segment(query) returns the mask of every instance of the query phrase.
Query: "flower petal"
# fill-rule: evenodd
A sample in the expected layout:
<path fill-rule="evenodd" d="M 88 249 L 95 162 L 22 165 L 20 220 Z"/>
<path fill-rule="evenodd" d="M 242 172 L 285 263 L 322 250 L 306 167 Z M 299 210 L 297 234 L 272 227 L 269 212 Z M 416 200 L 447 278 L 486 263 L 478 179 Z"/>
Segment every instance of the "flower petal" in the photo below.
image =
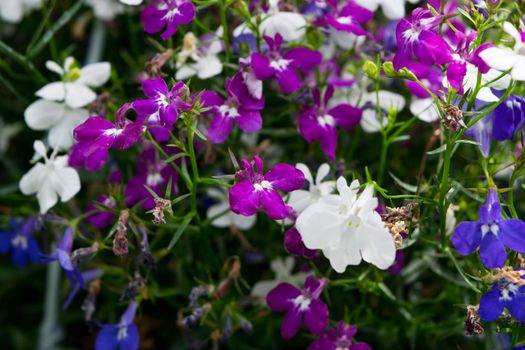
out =
<path fill-rule="evenodd" d="M 281 283 L 269 292 L 266 298 L 266 301 L 269 308 L 275 311 L 282 312 L 288 310 L 294 306 L 294 299 L 301 294 L 301 291 L 296 287 L 288 283 Z"/>
<path fill-rule="evenodd" d="M 47 100 L 58 101 L 64 101 L 66 94 L 66 90 L 64 82 L 54 82 L 46 85 L 37 91 L 35 94 L 37 96 Z"/>
<path fill-rule="evenodd" d="M 459 254 L 464 256 L 468 255 L 472 253 L 478 248 L 481 243 L 482 236 L 481 229 L 481 224 L 477 222 L 466 221 L 459 224 L 456 228 L 453 235 L 452 239 L 452 243 Z"/>
<path fill-rule="evenodd" d="M 506 252 L 503 243 L 499 240 L 500 239 L 489 231 L 483 238 L 481 242 L 480 249 L 480 257 L 482 261 L 487 268 L 500 268 L 505 265 L 506 257 Z"/>
<path fill-rule="evenodd" d="M 502 243 L 509 248 L 519 253 L 525 253 L 525 224 L 522 220 L 514 219 L 502 220 L 498 225 L 499 229 L 498 236 Z"/>
<path fill-rule="evenodd" d="M 101 62 L 99 63 L 90 64 L 84 67 L 80 71 L 80 76 L 78 82 L 86 85 L 94 87 L 98 87 L 106 83 L 110 76 L 111 71 L 111 67 L 110 63 L 106 62 Z"/>

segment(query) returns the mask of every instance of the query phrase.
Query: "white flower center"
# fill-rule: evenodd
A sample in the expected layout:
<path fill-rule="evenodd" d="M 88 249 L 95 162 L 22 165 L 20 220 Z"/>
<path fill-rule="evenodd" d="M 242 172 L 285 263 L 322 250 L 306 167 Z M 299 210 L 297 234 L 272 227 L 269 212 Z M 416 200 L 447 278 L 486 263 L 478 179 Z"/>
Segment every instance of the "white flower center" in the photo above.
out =
<path fill-rule="evenodd" d="M 302 312 L 308 309 L 311 302 L 311 300 L 303 295 L 300 295 L 294 299 L 294 304 L 297 306 L 299 306 L 299 310 Z"/>
<path fill-rule="evenodd" d="M 279 71 L 282 71 L 286 69 L 289 64 L 290 64 L 291 60 L 288 60 L 281 58 L 280 59 L 271 61 L 270 64 L 271 67 Z"/>
<path fill-rule="evenodd" d="M 493 233 L 496 237 L 499 231 L 499 227 L 497 224 L 493 223 L 494 224 L 486 224 L 482 225 L 481 229 L 482 233 L 482 237 L 484 237 L 489 231 Z"/>
<path fill-rule="evenodd" d="M 181 13 L 180 12 L 177 8 L 174 8 L 170 10 L 162 17 L 161 21 L 162 20 L 166 20 L 171 21 L 174 16 Z"/>
<path fill-rule="evenodd" d="M 362 221 L 358 216 L 354 215 L 350 215 L 348 218 L 347 224 L 348 228 L 352 230 L 357 229 L 361 226 Z"/>
<path fill-rule="evenodd" d="M 127 338 L 128 335 L 127 330 L 127 326 L 120 326 L 118 332 L 117 338 L 120 342 L 123 339 Z"/>
<path fill-rule="evenodd" d="M 151 187 L 154 186 L 161 184 L 163 182 L 163 178 L 161 174 L 158 172 L 154 172 L 156 173 L 148 173 L 147 179 L 146 181 L 147 185 Z"/>
<path fill-rule="evenodd" d="M 324 127 L 328 125 L 329 126 L 335 126 L 335 120 L 331 115 L 327 114 L 325 114 L 325 115 L 317 117 L 317 120 L 320 125 L 320 126 Z"/>
<path fill-rule="evenodd" d="M 266 180 L 264 180 L 260 183 L 258 183 L 254 184 L 254 189 L 255 187 L 256 191 L 261 191 L 265 189 L 272 189 L 271 183 Z"/>
<path fill-rule="evenodd" d="M 158 93 L 156 101 L 157 105 L 159 105 L 163 107 L 165 107 L 169 105 L 169 100 L 168 96 L 161 93 Z"/>
<path fill-rule="evenodd" d="M 339 17 L 337 20 L 338 23 L 342 24 L 347 25 L 352 23 L 352 17 L 348 16 L 344 17 Z"/>
<path fill-rule="evenodd" d="M 113 128 L 112 128 L 105 130 L 103 133 L 104 136 L 109 136 L 116 137 L 123 133 L 123 129 Z"/>
<path fill-rule="evenodd" d="M 237 108 L 233 106 L 231 106 L 224 104 L 219 107 L 219 111 L 223 116 L 232 118 L 234 119 L 239 116 L 239 114 Z"/>
<path fill-rule="evenodd" d="M 518 285 L 517 285 L 513 283 L 508 283 L 507 285 L 503 287 L 500 291 L 500 300 L 511 300 L 516 294 L 519 288 Z"/>
<path fill-rule="evenodd" d="M 402 35 L 404 39 L 411 43 L 418 40 L 420 32 L 412 28 L 403 32 Z"/>
<path fill-rule="evenodd" d="M 28 246 L 28 244 L 27 237 L 26 237 L 22 235 L 16 235 L 11 241 L 12 246 L 19 247 L 22 249 L 26 250 Z"/>

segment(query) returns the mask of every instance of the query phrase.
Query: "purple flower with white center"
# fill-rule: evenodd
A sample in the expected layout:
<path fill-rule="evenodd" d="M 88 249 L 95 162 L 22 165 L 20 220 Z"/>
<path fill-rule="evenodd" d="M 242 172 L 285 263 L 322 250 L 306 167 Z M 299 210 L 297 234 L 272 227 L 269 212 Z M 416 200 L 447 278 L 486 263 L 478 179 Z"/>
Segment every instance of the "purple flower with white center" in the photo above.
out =
<path fill-rule="evenodd" d="M 330 329 L 318 339 L 308 347 L 308 350 L 371 350 L 372 348 L 367 344 L 363 342 L 354 342 L 352 339 L 357 332 L 357 326 L 347 324 L 342 321 L 339 321 L 336 327 Z"/>
<path fill-rule="evenodd" d="M 208 137 L 214 144 L 219 144 L 225 141 L 231 132 L 235 122 L 242 131 L 249 132 L 257 132 L 262 126 L 262 118 L 260 112 L 264 107 L 264 97 L 257 99 L 251 95 L 244 81 L 242 73 L 237 72 L 232 79 L 227 79 L 225 85 L 228 95 L 226 101 L 213 91 L 207 90 L 201 95 L 201 100 L 204 104 L 203 107 L 212 107 L 205 113 L 214 115 L 208 130 Z"/>
<path fill-rule="evenodd" d="M 251 58 L 250 57 L 246 58 L 239 58 L 239 70 L 242 74 L 243 80 L 246 87 L 251 96 L 255 99 L 261 99 L 262 97 L 263 86 L 262 81 L 258 79 L 255 75 L 251 66 Z"/>
<path fill-rule="evenodd" d="M 121 317 L 119 324 L 100 324 L 101 328 L 95 340 L 95 350 L 137 350 L 139 347 L 139 333 L 137 328 L 133 321 L 135 317 L 137 306 L 136 302 L 132 301 Z"/>
<path fill-rule="evenodd" d="M 349 104 L 342 103 L 332 108 L 328 109 L 328 102 L 332 97 L 335 89 L 329 85 L 326 90 L 323 101 L 321 103 L 321 95 L 319 89 L 314 89 L 313 94 L 315 104 L 307 109 L 301 114 L 298 125 L 300 134 L 309 142 L 319 141 L 323 152 L 332 159 L 334 160 L 337 143 L 337 126 L 348 130 L 354 127 L 360 122 L 363 111 Z"/>
<path fill-rule="evenodd" d="M 10 231 L 0 231 L 0 253 L 5 254 L 11 252 L 11 256 L 13 264 L 18 267 L 22 267 L 30 262 L 35 263 L 40 261 L 40 249 L 37 240 L 32 235 L 33 231 L 35 230 L 36 218 L 32 217 L 24 221 L 19 221 L 14 218 L 10 219 Z"/>
<path fill-rule="evenodd" d="M 161 197 L 164 197 L 164 191 L 171 178 L 172 184 L 172 194 L 177 193 L 177 187 L 176 182 L 178 178 L 178 174 L 173 166 L 159 159 L 156 150 L 153 146 L 149 145 L 144 150 L 139 157 L 137 162 L 136 169 L 137 174 L 128 181 L 124 194 L 126 202 L 126 206 L 130 207 L 142 201 L 142 207 L 146 209 L 151 209 L 155 208 L 154 198 L 145 186 L 147 186 Z M 165 150 L 168 154 L 174 154 L 172 147 L 166 147 Z"/>
<path fill-rule="evenodd" d="M 306 247 L 299 233 L 295 227 L 293 227 L 285 232 L 284 239 L 284 246 L 286 251 L 290 254 L 297 256 L 301 256 L 307 259 L 315 259 L 319 257 L 319 251 L 310 249 Z"/>
<path fill-rule="evenodd" d="M 142 123 L 132 122 L 126 119 L 122 115 L 129 107 L 129 105 L 124 105 L 117 113 L 116 122 L 113 123 L 101 116 L 95 116 L 91 117 L 82 124 L 75 128 L 74 133 L 74 137 L 77 142 L 71 150 L 69 157 L 69 164 L 74 168 L 83 167 L 89 171 L 97 171 L 107 162 L 109 155 L 109 149 L 127 149 L 137 142 L 144 131 Z"/>
<path fill-rule="evenodd" d="M 277 190 L 289 192 L 302 188 L 304 184 L 305 180 L 304 174 L 298 169 L 288 164 L 280 163 L 271 168 L 267 173 L 263 175 L 263 160 L 257 154 L 253 158 L 253 163 L 243 159 L 241 163 L 244 169 L 237 171 L 236 176 L 238 182 L 229 189 L 229 197 L 230 207 L 232 211 L 238 214 L 249 216 L 253 215 L 262 207 L 268 216 L 273 219 L 283 219 L 288 217 L 292 213 L 293 209 L 285 204 Z"/>
<path fill-rule="evenodd" d="M 337 0 L 329 0 L 328 4 L 335 10 L 326 16 L 325 20 L 327 25 L 337 30 L 352 33 L 359 36 L 365 35 L 371 37 L 371 34 L 362 28 L 362 24 L 370 21 L 373 17 L 373 12 L 359 5 L 352 0 L 348 1 L 344 7 L 339 12 L 337 9 Z"/>
<path fill-rule="evenodd" d="M 481 297 L 479 307 L 480 318 L 486 322 L 491 322 L 497 319 L 505 309 L 503 308 L 507 308 L 510 314 L 517 320 L 523 322 L 525 321 L 525 286 L 522 284 L 515 283 L 503 278 L 492 285 L 492 288 Z"/>
<path fill-rule="evenodd" d="M 282 50 L 283 38 L 278 32 L 273 39 L 267 36 L 263 37 L 269 47 L 269 51 L 264 55 L 260 53 L 252 53 L 251 58 L 251 63 L 254 74 L 260 80 L 267 80 L 275 76 L 281 89 L 285 93 L 291 93 L 297 91 L 301 86 L 301 79 L 297 71 L 299 70 L 306 74 L 310 72 L 322 62 L 322 56 L 320 52 L 300 47 L 290 49 L 283 53 Z"/>
<path fill-rule="evenodd" d="M 195 16 L 195 8 L 191 1 L 185 0 L 156 0 L 142 10 L 140 17 L 146 32 L 151 34 L 159 32 L 165 28 L 164 32 L 159 36 L 164 40 L 166 40 L 176 33 L 179 26 L 189 24 Z"/>
<path fill-rule="evenodd" d="M 441 16 L 434 17 L 430 11 L 420 8 L 416 8 L 411 15 L 406 18 L 400 20 L 396 28 L 397 50 L 393 60 L 394 69 L 398 70 L 409 65 L 414 55 L 418 58 L 421 63 L 428 64 L 433 64 L 433 56 L 424 43 L 421 36 L 424 32 L 427 39 L 438 35 L 430 30 L 441 22 Z"/>
<path fill-rule="evenodd" d="M 93 210 L 94 214 L 87 216 L 85 220 L 98 229 L 102 229 L 108 226 L 114 222 L 116 218 L 115 214 L 109 211 L 101 210 L 92 202 L 87 206 L 87 212 L 92 212 Z M 99 203 L 104 206 L 110 208 L 115 208 L 116 203 L 114 197 L 107 195 L 102 195 L 97 198 L 95 202 Z"/>
<path fill-rule="evenodd" d="M 138 114 L 136 121 L 142 123 L 147 120 L 146 125 L 154 138 L 160 142 L 167 141 L 174 124 L 178 118 L 179 112 L 191 109 L 191 104 L 183 99 L 189 91 L 186 85 L 182 82 L 176 82 L 170 90 L 163 78 L 156 78 L 154 79 L 147 79 L 142 82 L 142 90 L 149 99 L 140 99 L 133 102 L 132 107 Z"/>
<path fill-rule="evenodd" d="M 288 283 L 281 283 L 268 294 L 266 299 L 268 307 L 275 311 L 281 312 L 285 312 L 281 330 L 282 338 L 289 339 L 294 337 L 303 322 L 310 331 L 315 334 L 321 334 L 328 324 L 329 311 L 327 305 L 319 299 L 321 293 L 327 285 L 327 280 L 322 278 L 317 280 L 312 276 L 309 276 L 304 283 L 304 289 L 302 290 Z"/>
<path fill-rule="evenodd" d="M 464 221 L 457 226 L 452 237 L 452 243 L 459 253 L 464 256 L 471 254 L 480 246 L 480 257 L 482 261 L 487 268 L 500 268 L 504 266 L 506 259 L 506 252 L 505 247 L 520 253 L 525 253 L 525 224 L 522 220 L 514 219 L 503 219 L 501 215 L 501 210 L 496 189 L 490 189 L 485 204 L 479 209 L 479 221 Z"/>

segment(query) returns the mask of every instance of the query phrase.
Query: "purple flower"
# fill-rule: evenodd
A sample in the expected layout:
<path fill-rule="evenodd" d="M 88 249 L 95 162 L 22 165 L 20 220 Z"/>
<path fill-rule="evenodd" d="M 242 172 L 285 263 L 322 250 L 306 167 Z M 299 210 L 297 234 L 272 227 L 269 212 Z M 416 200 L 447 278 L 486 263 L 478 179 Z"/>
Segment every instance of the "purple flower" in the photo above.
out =
<path fill-rule="evenodd" d="M 138 141 L 144 129 L 141 123 L 132 122 L 122 117 L 122 115 L 130 106 L 125 104 L 117 113 L 116 122 L 112 123 L 108 120 L 100 116 L 93 116 L 74 129 L 74 137 L 77 142 L 70 151 L 69 158 L 69 165 L 76 168 L 84 166 L 88 171 L 97 171 L 107 162 L 110 148 L 121 149 L 125 149 L 129 148 Z"/>
<path fill-rule="evenodd" d="M 329 0 L 328 2 L 335 11 L 325 17 L 326 24 L 339 31 L 345 31 L 359 36 L 364 35 L 371 37 L 371 34 L 365 30 L 360 26 L 364 23 L 367 22 L 373 18 L 373 12 L 359 5 L 352 0 L 348 1 L 344 7 L 339 11 L 337 11 L 337 0 Z"/>
<path fill-rule="evenodd" d="M 441 22 L 441 16 L 434 17 L 430 11 L 420 8 L 416 8 L 411 15 L 406 18 L 400 20 L 396 28 L 397 50 L 393 60 L 394 69 L 398 70 L 409 65 L 414 55 L 418 58 L 421 63 L 428 64 L 432 64 L 434 58 L 420 36 L 425 33 L 426 40 L 438 35 L 430 30 Z"/>
<path fill-rule="evenodd" d="M 321 102 L 321 97 L 319 89 L 314 89 L 313 93 L 314 99 L 314 105 L 306 109 L 301 115 L 299 121 L 299 133 L 309 142 L 319 141 L 322 149 L 325 154 L 334 160 L 337 143 L 337 126 L 349 130 L 359 123 L 362 115 L 361 110 L 348 104 L 340 104 L 330 109 L 327 108 L 328 103 L 333 95 L 334 88 L 329 85 L 325 93 L 323 102 Z"/>
<path fill-rule="evenodd" d="M 442 75 L 441 70 L 434 66 L 423 64 L 416 62 L 411 62 L 407 67 L 411 72 L 415 74 L 418 79 L 423 82 L 426 87 L 432 92 L 437 95 L 442 86 Z M 431 97 L 429 93 L 418 84 L 416 82 L 405 80 L 405 82 L 410 93 L 419 98 L 422 99 Z"/>
<path fill-rule="evenodd" d="M 180 25 L 185 25 L 191 22 L 195 16 L 195 8 L 191 1 L 185 0 L 157 0 L 152 2 L 152 4 L 145 6 L 140 15 L 141 21 L 143 23 L 144 29 L 147 33 L 159 33 L 165 26 L 165 31 L 160 35 L 163 40 L 166 40 L 170 37 L 175 34 Z"/>
<path fill-rule="evenodd" d="M 354 325 L 349 325 L 340 320 L 336 327 L 330 329 L 317 340 L 308 347 L 308 350 L 371 350 L 372 348 L 367 344 L 363 342 L 353 342 L 352 339 L 357 332 L 357 327 Z"/>
<path fill-rule="evenodd" d="M 143 123 L 146 119 L 148 129 L 156 140 L 160 142 L 168 140 L 171 131 L 178 118 L 179 112 L 191 109 L 191 104 L 185 101 L 184 98 L 188 93 L 188 87 L 182 82 L 176 82 L 169 91 L 163 78 L 155 78 L 142 81 L 142 90 L 149 99 L 140 99 L 133 102 L 132 107 L 138 114 L 137 122 Z"/>
<path fill-rule="evenodd" d="M 245 169 L 237 171 L 236 176 L 238 182 L 229 189 L 229 197 L 230 207 L 232 211 L 238 214 L 249 216 L 253 215 L 262 207 L 268 216 L 273 219 L 284 219 L 290 215 L 293 209 L 285 204 L 277 190 L 288 192 L 302 188 L 305 180 L 303 173 L 298 169 L 288 164 L 282 163 L 276 165 L 265 174 L 263 176 L 263 160 L 257 155 L 253 157 L 253 164 L 245 160 L 240 161 Z"/>
<path fill-rule="evenodd" d="M 479 209 L 479 221 L 466 221 L 459 224 L 456 228 L 452 239 L 452 243 L 459 253 L 464 256 L 472 253 L 480 246 L 480 257 L 482 261 L 487 268 L 495 268 L 504 266 L 506 259 L 506 253 L 505 246 L 520 253 L 525 253 L 525 223 L 517 219 L 503 219 L 500 210 L 500 205 L 496 189 L 490 189 L 488 193 L 486 203 Z"/>
<path fill-rule="evenodd" d="M 405 266 L 405 259 L 406 261 L 405 253 L 401 250 L 396 250 L 396 254 L 394 263 L 392 266 L 388 268 L 387 272 L 394 275 L 401 273 L 401 272 Z"/>
<path fill-rule="evenodd" d="M 517 321 L 525 321 L 525 298 L 524 294 L 525 290 L 525 286 L 511 282 L 504 278 L 498 282 L 494 283 L 492 287 L 488 292 L 484 293 L 480 300 L 479 309 L 480 317 L 483 321 L 490 322 L 496 320 L 501 314 L 506 307 L 511 314 Z"/>
<path fill-rule="evenodd" d="M 89 216 L 84 219 L 98 229 L 102 229 L 108 226 L 113 223 L 116 217 L 115 214 L 109 211 L 100 210 L 100 209 L 96 207 L 94 203 L 90 203 L 87 207 L 87 212 L 94 211 L 95 213 Z M 114 197 L 107 195 L 100 195 L 95 201 L 109 208 L 114 208 L 116 203 Z"/>
<path fill-rule="evenodd" d="M 327 305 L 318 298 L 328 282 L 323 278 L 316 280 L 313 276 L 309 276 L 305 282 L 303 291 L 288 283 L 281 283 L 268 293 L 266 300 L 268 305 L 272 310 L 285 313 L 281 329 L 282 338 L 288 339 L 292 338 L 298 331 L 304 321 L 305 327 L 315 334 L 321 334 L 328 324 L 329 311 Z"/>
<path fill-rule="evenodd" d="M 36 218 L 32 217 L 24 221 L 18 221 L 14 218 L 10 218 L 10 231 L 0 231 L 0 253 L 5 254 L 11 252 L 11 256 L 13 264 L 18 267 L 22 267 L 30 262 L 34 263 L 39 262 L 40 256 L 40 249 L 37 240 L 31 235 L 35 230 Z"/>
<path fill-rule="evenodd" d="M 158 154 L 152 145 L 146 147 L 139 157 L 136 166 L 136 175 L 129 180 L 124 193 L 127 207 L 130 207 L 142 201 L 142 207 L 146 209 L 151 209 L 155 208 L 154 198 L 144 185 L 146 185 L 161 197 L 164 197 L 164 190 L 171 178 L 172 184 L 172 192 L 174 195 L 177 191 L 177 183 L 178 175 L 174 167 L 158 158 Z M 167 154 L 173 154 L 173 148 L 169 147 L 165 147 Z"/>
<path fill-rule="evenodd" d="M 99 332 L 97 335 L 95 342 L 95 350 L 136 350 L 139 346 L 139 333 L 137 328 L 133 322 L 136 312 L 137 306 L 136 302 L 132 301 L 122 316 L 118 324 L 102 324 Z"/>
<path fill-rule="evenodd" d="M 297 256 L 301 256 L 307 259 L 314 259 L 319 257 L 319 251 L 310 249 L 306 247 L 299 233 L 295 227 L 293 227 L 285 232 L 284 241 L 284 246 L 286 251 L 291 254 Z"/>
<path fill-rule="evenodd" d="M 291 93 L 297 91 L 301 86 L 301 79 L 296 70 L 300 70 L 306 75 L 322 62 L 322 56 L 319 52 L 305 48 L 293 48 L 283 53 L 281 52 L 283 40 L 281 34 L 276 34 L 274 39 L 267 36 L 263 37 L 269 48 L 269 52 L 264 55 L 260 53 L 252 53 L 251 58 L 251 63 L 255 76 L 261 80 L 266 80 L 275 77 L 281 89 L 285 93 Z"/>
<path fill-rule="evenodd" d="M 204 104 L 203 107 L 212 107 L 207 113 L 212 114 L 213 118 L 208 129 L 208 137 L 213 143 L 218 144 L 224 142 L 229 135 L 235 122 L 242 131 L 249 132 L 254 132 L 259 130 L 262 125 L 262 118 L 260 112 L 264 107 L 264 98 L 256 99 L 250 93 L 244 81 L 242 74 L 240 72 L 235 74 L 232 79 L 227 79 L 225 85 L 228 96 L 225 100 L 213 91 L 207 90 L 201 95 L 201 100 Z"/>

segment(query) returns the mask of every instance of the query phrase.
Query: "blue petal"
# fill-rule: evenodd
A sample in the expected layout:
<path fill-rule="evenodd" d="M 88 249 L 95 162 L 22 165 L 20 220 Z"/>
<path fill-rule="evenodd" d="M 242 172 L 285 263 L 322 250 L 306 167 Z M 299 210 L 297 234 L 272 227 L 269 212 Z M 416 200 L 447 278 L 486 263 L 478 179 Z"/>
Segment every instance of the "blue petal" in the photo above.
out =
<path fill-rule="evenodd" d="M 480 208 L 479 213 L 479 218 L 480 222 L 486 223 L 490 223 L 499 222 L 501 219 L 501 208 L 498 197 L 497 191 L 494 189 L 489 189 L 485 204 Z"/>
<path fill-rule="evenodd" d="M 505 248 L 502 242 L 495 235 L 490 232 L 488 232 L 482 240 L 480 248 L 480 257 L 484 264 L 488 268 L 500 268 L 504 266 L 506 259 L 506 253 Z"/>
<path fill-rule="evenodd" d="M 137 307 L 137 303 L 133 301 L 128 305 L 128 307 L 121 317 L 120 324 L 128 325 L 133 324 L 133 322 L 136 312 Z"/>
<path fill-rule="evenodd" d="M 114 325 L 103 325 L 98 334 L 95 341 L 95 350 L 118 350 L 118 327 Z"/>
<path fill-rule="evenodd" d="M 466 221 L 459 224 L 456 228 L 453 235 L 452 239 L 452 243 L 458 252 L 463 256 L 468 255 L 474 252 L 479 246 L 481 242 L 482 235 L 481 230 L 481 223 L 477 222 Z"/>
<path fill-rule="evenodd" d="M 73 233 L 71 227 L 68 227 L 65 231 L 62 239 L 59 244 L 58 248 L 68 253 L 70 253 L 72 249 L 73 243 Z"/>
<path fill-rule="evenodd" d="M 500 296 L 498 284 L 494 284 L 490 291 L 486 292 L 480 299 L 479 309 L 480 317 L 483 321 L 490 322 L 498 318 L 502 313 L 504 308 L 504 304 L 499 300 Z"/>
<path fill-rule="evenodd" d="M 12 252 L 12 260 L 15 266 L 20 267 L 22 267 L 26 265 L 29 261 L 30 257 L 26 250 L 18 247 L 13 247 Z"/>
<path fill-rule="evenodd" d="M 119 349 L 122 350 L 137 350 L 139 347 L 139 333 L 137 328 L 132 322 L 127 328 L 127 336 L 119 341 Z"/>
<path fill-rule="evenodd" d="M 0 232 L 0 253 L 4 254 L 8 252 L 11 248 L 11 242 L 15 234 L 10 232 Z"/>
<path fill-rule="evenodd" d="M 521 253 L 525 253 L 525 222 L 515 219 L 502 220 L 498 225 L 499 229 L 498 236 L 504 245 L 517 252 Z"/>
<path fill-rule="evenodd" d="M 36 263 L 40 262 L 40 258 L 41 254 L 40 249 L 38 243 L 36 239 L 32 237 L 28 237 L 28 247 L 27 252 L 31 261 L 34 263 Z"/>
<path fill-rule="evenodd" d="M 525 296 L 518 291 L 518 292 L 511 300 L 507 301 L 505 306 L 506 306 L 510 313 L 516 320 L 521 321 L 525 321 Z"/>

